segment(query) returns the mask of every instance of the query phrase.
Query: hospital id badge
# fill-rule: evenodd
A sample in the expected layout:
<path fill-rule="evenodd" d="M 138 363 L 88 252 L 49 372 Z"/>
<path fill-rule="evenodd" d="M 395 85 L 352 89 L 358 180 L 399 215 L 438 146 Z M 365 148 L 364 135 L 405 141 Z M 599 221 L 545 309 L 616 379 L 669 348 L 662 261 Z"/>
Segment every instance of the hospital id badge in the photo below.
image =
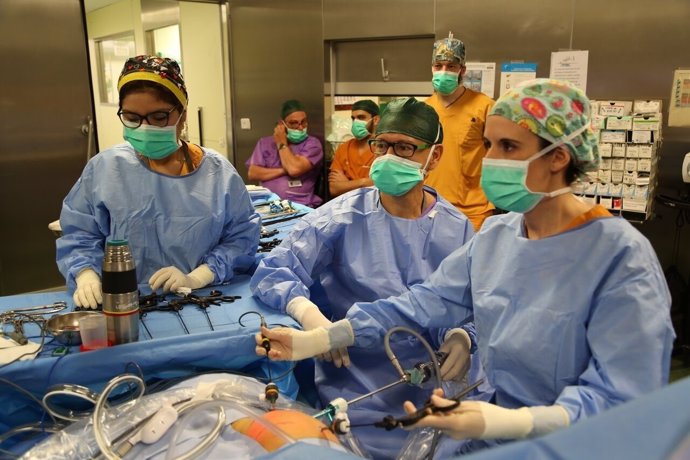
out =
<path fill-rule="evenodd" d="M 302 186 L 302 184 L 301 180 L 289 180 L 288 183 L 289 188 L 300 187 Z"/>

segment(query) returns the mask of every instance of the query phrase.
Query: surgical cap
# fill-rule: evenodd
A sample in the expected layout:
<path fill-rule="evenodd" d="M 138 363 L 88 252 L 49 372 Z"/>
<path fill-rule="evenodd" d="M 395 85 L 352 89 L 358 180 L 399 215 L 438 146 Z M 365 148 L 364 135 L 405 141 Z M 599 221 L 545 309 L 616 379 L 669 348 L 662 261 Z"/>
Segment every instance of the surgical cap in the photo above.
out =
<path fill-rule="evenodd" d="M 589 99 L 581 90 L 567 82 L 542 78 L 526 81 L 509 90 L 498 99 L 489 114 L 501 116 L 527 129 L 536 135 L 552 143 L 557 143 L 584 126 L 588 127 L 578 135 L 563 144 L 568 147 L 575 166 L 581 173 L 597 170 L 600 160 L 597 137 L 591 129 L 590 111 L 591 107 Z"/>
<path fill-rule="evenodd" d="M 375 116 L 379 114 L 379 109 L 378 105 L 371 100 L 361 100 L 354 103 L 352 107 L 352 111 L 359 110 L 367 111 L 370 115 Z"/>
<path fill-rule="evenodd" d="M 453 37 L 452 33 L 449 33 L 449 37 L 439 40 L 434 43 L 432 57 L 432 64 L 441 61 L 451 61 L 464 65 L 465 61 L 465 47 L 462 41 Z"/>
<path fill-rule="evenodd" d="M 125 63 L 118 81 L 118 91 L 121 91 L 126 84 L 135 81 L 150 81 L 161 85 L 173 93 L 176 98 L 182 105 L 186 107 L 188 98 L 187 92 L 183 77 L 178 63 L 173 59 L 155 56 L 140 55 L 135 57 L 129 58 Z"/>
<path fill-rule="evenodd" d="M 435 110 L 430 106 L 413 98 L 401 98 L 390 102 L 382 113 L 381 117 L 376 129 L 376 135 L 387 133 L 397 133 L 407 135 L 425 142 L 429 144 L 440 144 L 443 140 L 443 132 L 439 118 Z"/>
<path fill-rule="evenodd" d="M 300 111 L 305 111 L 305 108 L 301 102 L 297 100 L 288 100 L 283 103 L 281 110 L 281 118 L 284 119 L 292 113 Z"/>

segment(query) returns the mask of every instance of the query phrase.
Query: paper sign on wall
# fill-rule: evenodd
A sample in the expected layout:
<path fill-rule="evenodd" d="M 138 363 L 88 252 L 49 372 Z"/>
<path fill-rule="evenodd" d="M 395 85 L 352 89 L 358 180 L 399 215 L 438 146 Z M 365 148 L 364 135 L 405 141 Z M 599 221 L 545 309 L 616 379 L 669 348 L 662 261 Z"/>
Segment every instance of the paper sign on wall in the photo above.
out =
<path fill-rule="evenodd" d="M 551 52 L 550 78 L 569 82 L 579 88 L 586 92 L 587 86 L 588 51 L 567 51 Z"/>
<path fill-rule="evenodd" d="M 472 62 L 466 62 L 466 72 L 463 78 L 463 85 L 468 88 L 486 94 L 489 98 L 494 98 L 495 79 L 496 63 Z"/>
<path fill-rule="evenodd" d="M 690 125 L 690 70 L 685 70 L 677 69 L 674 73 L 670 103 L 669 104 L 669 111 L 668 126 L 686 127 Z"/>
<path fill-rule="evenodd" d="M 507 91 L 522 82 L 536 78 L 537 63 L 514 63 L 503 63 L 501 66 L 501 71 L 499 97 Z"/>

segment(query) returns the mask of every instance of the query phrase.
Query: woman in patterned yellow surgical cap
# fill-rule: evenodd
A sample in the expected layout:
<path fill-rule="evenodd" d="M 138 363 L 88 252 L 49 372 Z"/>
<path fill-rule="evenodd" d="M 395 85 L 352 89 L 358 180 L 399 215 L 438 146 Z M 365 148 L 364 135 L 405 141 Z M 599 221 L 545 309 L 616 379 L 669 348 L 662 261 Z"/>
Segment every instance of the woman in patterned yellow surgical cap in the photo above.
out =
<path fill-rule="evenodd" d="M 183 287 L 195 289 L 211 284 L 229 281 L 236 272 L 246 271 L 252 266 L 259 239 L 260 223 L 242 179 L 225 157 L 216 151 L 180 139 L 186 116 L 188 94 L 178 63 L 169 58 L 143 55 L 126 59 L 118 82 L 119 106 L 117 114 L 122 124 L 124 142 L 102 151 L 88 162 L 80 178 L 64 200 L 60 218 L 63 234 L 57 241 L 57 263 L 77 307 L 97 308 L 103 299 L 100 274 L 105 240 L 128 239 L 134 256 L 140 288 L 144 291 L 174 291 Z"/>
<path fill-rule="evenodd" d="M 503 95 L 488 116 L 484 133 L 487 150 L 481 182 L 487 196 L 499 207 L 513 212 L 490 217 L 471 241 L 447 257 L 425 282 L 411 286 L 405 295 L 352 306 L 344 319 L 319 332 L 264 331 L 272 342 L 272 359 L 302 357 L 345 346 L 374 347 L 391 326 L 410 326 L 420 329 L 460 323 L 474 317 L 478 354 L 494 393 L 491 403 L 465 400 L 457 408 L 425 417 L 416 426 L 438 427 L 455 439 L 470 439 L 453 452 L 471 451 L 504 440 L 538 436 L 566 426 L 657 389 L 668 383 L 671 348 L 674 338 L 670 317 L 670 295 L 656 255 L 648 240 L 623 218 L 614 217 L 602 206 L 585 203 L 571 193 L 569 185 L 580 173 L 596 169 L 599 161 L 596 138 L 590 130 L 589 101 L 582 91 L 567 83 L 544 79 L 528 81 Z M 431 400 L 438 406 L 451 404 L 436 394 Z M 411 413 L 415 408 L 409 401 L 404 408 Z"/>

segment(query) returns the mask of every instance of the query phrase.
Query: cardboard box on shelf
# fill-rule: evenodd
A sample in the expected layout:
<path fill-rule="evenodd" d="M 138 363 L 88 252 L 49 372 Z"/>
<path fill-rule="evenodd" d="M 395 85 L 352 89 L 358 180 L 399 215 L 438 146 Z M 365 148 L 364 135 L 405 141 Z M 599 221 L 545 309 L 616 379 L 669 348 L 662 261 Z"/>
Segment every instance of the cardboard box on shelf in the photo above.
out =
<path fill-rule="evenodd" d="M 612 116 L 606 117 L 606 130 L 628 130 L 632 129 L 633 124 L 633 120 L 632 116 L 622 116 L 618 117 Z"/>
<path fill-rule="evenodd" d="M 612 152 L 613 144 L 607 143 L 600 143 L 599 146 L 599 152 L 601 157 L 603 158 L 612 156 Z"/>
<path fill-rule="evenodd" d="M 612 157 L 625 157 L 627 148 L 626 144 L 613 144 L 612 151 Z"/>
<path fill-rule="evenodd" d="M 627 139 L 627 131 L 621 130 L 617 130 L 613 131 L 609 130 L 601 130 L 600 133 L 600 142 L 611 143 L 625 143 Z"/>
<path fill-rule="evenodd" d="M 635 100 L 633 106 L 633 111 L 635 114 L 648 113 L 661 113 L 662 105 L 662 100 Z"/>
<path fill-rule="evenodd" d="M 599 101 L 599 114 L 607 116 L 626 116 L 631 114 L 633 105 L 632 101 Z"/>

